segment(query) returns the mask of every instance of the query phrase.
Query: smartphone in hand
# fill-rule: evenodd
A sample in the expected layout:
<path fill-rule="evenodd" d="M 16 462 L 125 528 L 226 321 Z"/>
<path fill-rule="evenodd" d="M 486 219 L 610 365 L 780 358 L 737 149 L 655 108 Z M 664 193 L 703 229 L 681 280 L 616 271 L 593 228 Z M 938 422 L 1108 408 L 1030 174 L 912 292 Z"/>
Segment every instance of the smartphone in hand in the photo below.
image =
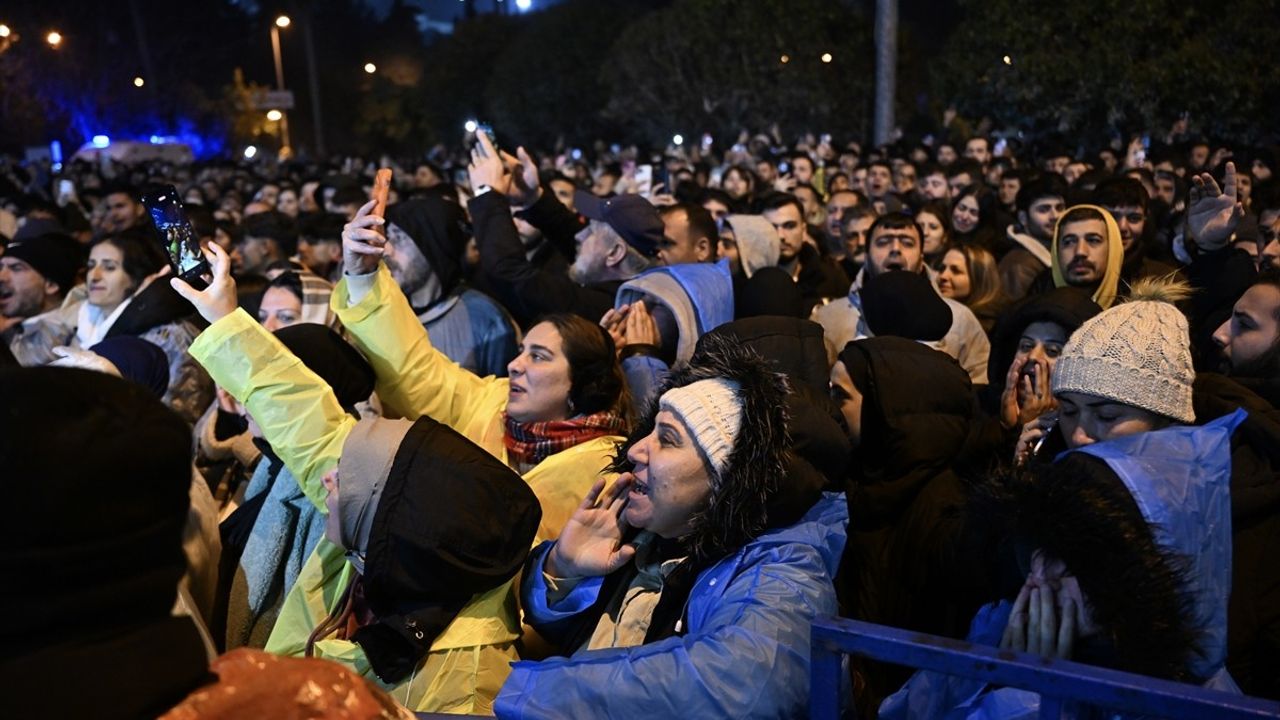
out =
<path fill-rule="evenodd" d="M 475 134 L 478 136 L 483 133 L 488 139 L 494 150 L 500 152 L 500 148 L 491 124 L 487 122 L 477 122 Z"/>
<path fill-rule="evenodd" d="M 653 186 L 653 166 L 648 164 L 643 164 L 636 167 L 635 176 L 635 181 L 638 194 L 646 198 L 651 197 Z"/>
<path fill-rule="evenodd" d="M 393 171 L 389 168 L 383 167 L 376 171 L 373 188 L 371 194 L 371 199 L 376 202 L 371 214 L 380 217 L 384 217 L 386 206 L 388 201 Z"/>
<path fill-rule="evenodd" d="M 212 277 L 212 271 L 202 252 L 199 239 L 190 223 L 174 186 L 168 185 L 144 194 L 142 201 L 152 220 L 157 233 L 157 240 L 165 251 L 174 274 L 198 289 L 207 286 L 207 277 Z"/>

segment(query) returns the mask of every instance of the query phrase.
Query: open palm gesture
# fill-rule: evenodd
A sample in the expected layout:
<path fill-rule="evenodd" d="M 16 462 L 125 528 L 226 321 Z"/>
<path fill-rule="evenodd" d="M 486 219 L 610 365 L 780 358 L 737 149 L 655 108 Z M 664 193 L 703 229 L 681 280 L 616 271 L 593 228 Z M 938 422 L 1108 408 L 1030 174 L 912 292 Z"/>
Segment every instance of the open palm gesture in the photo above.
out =
<path fill-rule="evenodd" d="M 545 569 L 552 577 L 589 577 L 606 575 L 624 566 L 635 554 L 634 546 L 621 544 L 627 525 L 622 516 L 633 477 L 630 473 L 624 473 L 604 492 L 604 479 L 597 480 L 564 528 L 548 556 Z"/>
<path fill-rule="evenodd" d="M 1188 235 L 1203 250 L 1211 251 L 1220 249 L 1226 246 L 1244 214 L 1243 208 L 1237 198 L 1237 176 L 1234 163 L 1228 162 L 1224 173 L 1223 184 L 1221 188 L 1210 174 L 1206 173 L 1193 177 L 1186 222 Z"/>

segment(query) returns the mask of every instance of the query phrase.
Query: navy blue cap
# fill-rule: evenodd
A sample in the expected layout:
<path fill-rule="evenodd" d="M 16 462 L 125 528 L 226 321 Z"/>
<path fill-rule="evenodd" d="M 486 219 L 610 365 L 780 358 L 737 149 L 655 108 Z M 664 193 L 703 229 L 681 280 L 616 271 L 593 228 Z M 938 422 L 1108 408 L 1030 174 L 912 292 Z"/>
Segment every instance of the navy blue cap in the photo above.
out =
<path fill-rule="evenodd" d="M 632 247 L 645 257 L 655 257 L 665 233 L 665 227 L 655 207 L 642 196 L 634 194 L 619 195 L 606 200 L 579 189 L 575 194 L 575 206 L 582 215 L 589 219 L 604 222 L 614 230 Z"/>

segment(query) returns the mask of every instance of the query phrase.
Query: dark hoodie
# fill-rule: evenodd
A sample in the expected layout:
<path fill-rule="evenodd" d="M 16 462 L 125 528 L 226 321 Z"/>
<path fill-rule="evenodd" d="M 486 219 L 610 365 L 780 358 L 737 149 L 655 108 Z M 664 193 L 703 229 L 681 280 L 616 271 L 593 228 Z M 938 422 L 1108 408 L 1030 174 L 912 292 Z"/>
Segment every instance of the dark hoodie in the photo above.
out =
<path fill-rule="evenodd" d="M 962 637 L 973 612 L 979 607 L 987 591 L 977 579 L 983 576 L 969 566 L 977 561 L 960 548 L 967 488 L 952 468 L 964 444 L 974 409 L 968 375 L 950 356 L 913 341 L 894 337 L 876 337 L 850 342 L 840 356 L 863 397 L 861 436 L 850 476 L 854 489 L 849 493 L 850 533 L 837 585 L 843 614 L 856 619 L 949 637 Z M 907 674 L 880 667 L 868 668 L 868 692 L 877 699 L 897 688 Z"/>
<path fill-rule="evenodd" d="M 392 684 L 408 676 L 444 629 L 474 595 L 494 588 L 514 576 L 526 559 L 542 516 L 538 500 L 526 483 L 507 466 L 447 426 L 425 417 L 413 422 L 371 418 L 358 423 L 345 444 L 339 467 L 340 476 L 339 509 L 344 543 L 361 574 L 347 591 L 353 596 L 353 615 L 366 621 L 350 637 L 363 648 L 376 675 Z M 387 438 L 401 438 L 388 461 Z"/>
<path fill-rule="evenodd" d="M 482 377 L 490 375 L 505 376 L 508 362 L 517 354 L 517 331 L 506 311 L 487 295 L 464 286 L 463 261 L 468 241 L 465 216 L 461 207 L 439 195 L 429 195 L 422 198 L 402 202 L 387 208 L 387 220 L 406 232 L 425 257 L 436 284 L 427 286 L 435 290 L 431 297 L 416 300 L 424 304 L 413 307 L 414 313 L 430 333 L 433 346 L 459 365 Z"/>
<path fill-rule="evenodd" d="M 398 203 L 387 208 L 386 219 L 408 234 L 427 260 L 431 270 L 440 284 L 440 296 L 433 300 L 433 304 L 447 297 L 462 279 L 462 259 L 467 243 L 467 236 L 464 228 L 465 216 L 461 208 L 439 196 L 431 195 Z M 423 314 L 428 308 L 414 308 L 416 314 Z"/>

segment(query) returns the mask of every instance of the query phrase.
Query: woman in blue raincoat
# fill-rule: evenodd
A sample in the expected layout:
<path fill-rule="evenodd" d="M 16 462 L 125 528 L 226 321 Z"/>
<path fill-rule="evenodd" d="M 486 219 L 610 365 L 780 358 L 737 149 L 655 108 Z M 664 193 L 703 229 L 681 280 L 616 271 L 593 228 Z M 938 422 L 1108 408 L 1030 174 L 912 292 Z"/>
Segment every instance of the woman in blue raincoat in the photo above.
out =
<path fill-rule="evenodd" d="M 817 500 L 798 522 L 780 525 L 766 509 L 785 483 L 792 443 L 788 431 L 787 386 L 762 358 L 730 338 L 705 336 L 688 365 L 675 370 L 660 390 L 658 403 L 620 451 L 616 469 L 626 470 L 607 491 L 599 481 L 555 542 L 540 546 L 526 567 L 521 595 L 528 622 L 568 655 L 539 662 L 517 662 L 493 707 L 498 717 L 539 718 L 795 717 L 803 715 L 808 696 L 809 628 L 813 618 L 837 611 L 832 578 L 843 550 L 847 509 L 842 495 L 829 493 Z"/>

